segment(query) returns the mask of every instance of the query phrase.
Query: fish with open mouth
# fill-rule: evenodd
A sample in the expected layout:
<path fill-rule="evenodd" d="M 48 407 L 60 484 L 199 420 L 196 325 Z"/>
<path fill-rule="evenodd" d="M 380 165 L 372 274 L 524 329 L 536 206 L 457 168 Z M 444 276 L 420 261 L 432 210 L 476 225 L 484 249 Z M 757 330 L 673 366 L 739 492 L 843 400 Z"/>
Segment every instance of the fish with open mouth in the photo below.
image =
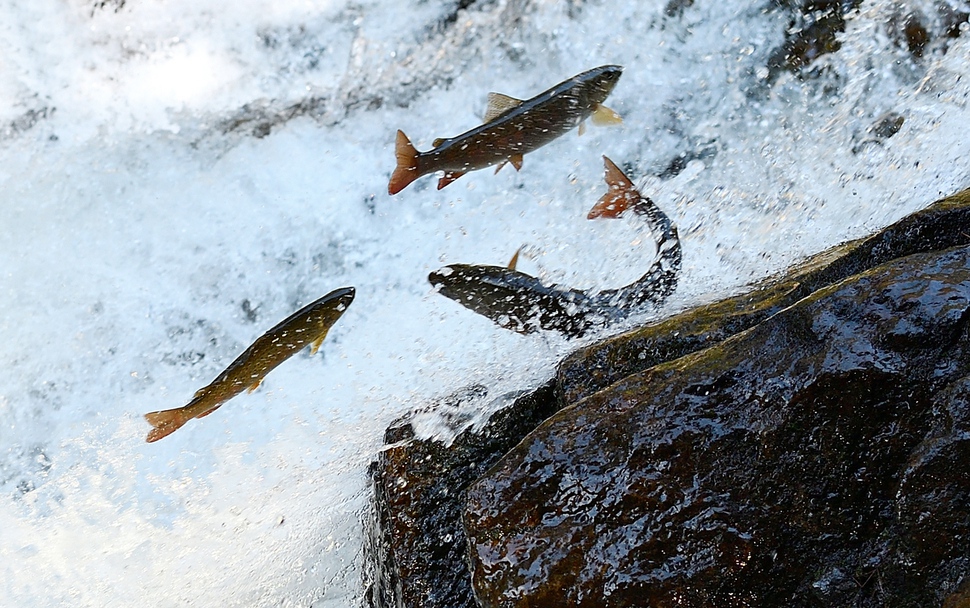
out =
<path fill-rule="evenodd" d="M 546 285 L 536 277 L 515 270 L 516 255 L 508 267 L 460 264 L 450 265 L 429 274 L 429 280 L 439 293 L 488 318 L 504 328 L 526 334 L 542 330 L 556 331 L 568 337 L 580 337 L 592 329 L 607 326 L 639 310 L 648 303 L 658 307 L 676 289 L 682 260 L 681 246 L 676 226 L 650 198 L 640 194 L 633 184 L 611 160 L 604 156 L 608 191 L 591 210 L 589 217 L 618 217 L 628 209 L 646 220 L 657 245 L 657 257 L 646 273 L 629 285 L 593 293 L 556 285 Z"/>
<path fill-rule="evenodd" d="M 309 345 L 313 355 L 318 350 L 329 330 L 348 308 L 355 296 L 355 290 L 352 286 L 335 290 L 295 312 L 261 336 L 208 385 L 197 391 L 190 402 L 183 407 L 145 414 L 145 418 L 153 427 L 145 440 L 150 443 L 163 438 L 180 428 L 190 419 L 204 417 L 217 409 L 225 402 L 247 389 L 251 392 L 258 387 L 266 375 L 290 357 Z"/>
<path fill-rule="evenodd" d="M 432 149 L 425 152 L 417 151 L 403 131 L 397 130 L 395 151 L 397 166 L 389 181 L 388 192 L 393 196 L 421 176 L 439 171 L 445 171 L 436 187 L 440 190 L 467 172 L 499 164 L 496 172 L 508 162 L 519 171 L 523 162 L 523 155 L 533 151 L 561 136 L 578 125 L 582 135 L 585 119 L 591 117 L 595 124 L 610 124 L 623 122 L 619 115 L 602 104 L 615 86 L 622 72 L 622 66 L 605 65 L 581 73 L 526 101 L 495 93 L 489 93 L 484 124 L 455 137 L 434 140 Z"/>

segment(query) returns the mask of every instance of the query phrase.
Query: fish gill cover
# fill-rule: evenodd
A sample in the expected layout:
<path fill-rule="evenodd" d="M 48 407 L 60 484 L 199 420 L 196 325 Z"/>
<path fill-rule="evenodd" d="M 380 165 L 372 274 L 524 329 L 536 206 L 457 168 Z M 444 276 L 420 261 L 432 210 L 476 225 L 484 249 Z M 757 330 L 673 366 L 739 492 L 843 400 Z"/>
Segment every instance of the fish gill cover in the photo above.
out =
<path fill-rule="evenodd" d="M 513 334 L 433 293 L 425 278 L 433 269 L 459 262 L 503 264 L 524 243 L 531 255 L 519 267 L 548 281 L 593 290 L 627 284 L 642 273 L 653 243 L 636 218 L 588 223 L 584 215 L 602 191 L 601 154 L 608 154 L 679 227 L 684 259 L 679 287 L 657 316 L 729 293 L 807 254 L 875 229 L 966 185 L 968 58 L 965 3 L 860 2 L 827 4 L 679 2 L 321 2 L 6 1 L 0 7 L 0 278 L 0 530 L 0 606 L 361 605 L 360 554 L 365 471 L 387 425 L 411 406 L 466 385 L 485 384 L 500 393 L 539 385 L 576 341 Z M 421 181 L 392 199 L 386 195 L 396 128 L 414 134 L 421 150 L 441 133 L 459 133 L 480 121 L 490 90 L 523 99 L 589 67 L 609 63 L 625 66 L 609 105 L 625 118 L 622 127 L 568 134 L 530 155 L 522 171 L 477 172 L 439 192 Z M 357 299 L 314 358 L 299 356 L 270 375 L 262 387 L 159 444 L 145 445 L 143 413 L 182 405 L 273 322 L 342 284 L 357 286 Z"/>

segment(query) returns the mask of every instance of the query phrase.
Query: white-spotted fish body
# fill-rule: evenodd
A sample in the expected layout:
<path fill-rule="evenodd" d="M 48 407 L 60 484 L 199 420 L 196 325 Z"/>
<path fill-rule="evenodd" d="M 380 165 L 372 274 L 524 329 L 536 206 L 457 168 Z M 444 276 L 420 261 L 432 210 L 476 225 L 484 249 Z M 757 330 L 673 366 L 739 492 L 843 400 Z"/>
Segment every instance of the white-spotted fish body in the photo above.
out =
<path fill-rule="evenodd" d="M 172 433 L 193 418 L 201 418 L 216 410 L 225 402 L 246 390 L 255 390 L 267 374 L 289 358 L 307 346 L 311 346 L 311 355 L 317 351 L 333 324 L 342 316 L 355 297 L 355 288 L 348 287 L 336 290 L 302 308 L 285 319 L 261 336 L 208 385 L 198 390 L 188 404 L 183 407 L 145 414 L 145 418 L 153 427 L 146 438 L 146 442 L 154 442 Z"/>

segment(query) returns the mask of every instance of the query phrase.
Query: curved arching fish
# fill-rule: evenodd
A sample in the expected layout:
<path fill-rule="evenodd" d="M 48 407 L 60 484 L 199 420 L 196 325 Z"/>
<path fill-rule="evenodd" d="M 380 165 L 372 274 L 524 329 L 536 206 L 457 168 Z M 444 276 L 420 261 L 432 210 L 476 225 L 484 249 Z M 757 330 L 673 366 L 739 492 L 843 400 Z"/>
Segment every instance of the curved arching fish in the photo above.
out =
<path fill-rule="evenodd" d="M 397 130 L 395 151 L 397 166 L 389 181 L 388 192 L 393 196 L 421 176 L 439 171 L 445 171 L 437 186 L 439 190 L 469 171 L 499 165 L 496 172 L 509 161 L 518 171 L 522 167 L 523 155 L 533 151 L 561 136 L 578 125 L 582 135 L 585 119 L 591 117 L 595 124 L 609 124 L 623 121 L 616 113 L 602 104 L 616 84 L 622 72 L 622 66 L 604 65 L 581 73 L 526 101 L 490 92 L 483 124 L 456 137 L 436 139 L 431 150 L 424 152 L 417 151 L 403 131 Z"/>
<path fill-rule="evenodd" d="M 591 210 L 588 217 L 618 217 L 629 209 L 646 220 L 657 244 L 657 258 L 644 275 L 629 285 L 592 293 L 556 285 L 545 285 L 537 278 L 514 269 L 515 256 L 509 267 L 460 264 L 450 265 L 429 274 L 429 280 L 439 293 L 488 318 L 506 329 L 527 334 L 542 330 L 556 331 L 568 337 L 580 337 L 592 329 L 605 326 L 624 318 L 648 304 L 659 306 L 676 288 L 682 261 L 681 247 L 676 227 L 651 199 L 640 194 L 629 179 L 604 155 L 608 191 Z"/>
<path fill-rule="evenodd" d="M 145 414 L 145 418 L 153 427 L 146 439 L 147 443 L 154 442 L 174 432 L 191 419 L 204 417 L 217 409 L 225 402 L 247 389 L 251 392 L 259 386 L 265 376 L 287 359 L 307 346 L 311 346 L 311 354 L 315 354 L 332 326 L 348 308 L 355 296 L 355 290 L 352 286 L 338 289 L 302 308 L 285 319 L 261 336 L 208 385 L 197 391 L 190 402 L 183 407 Z"/>

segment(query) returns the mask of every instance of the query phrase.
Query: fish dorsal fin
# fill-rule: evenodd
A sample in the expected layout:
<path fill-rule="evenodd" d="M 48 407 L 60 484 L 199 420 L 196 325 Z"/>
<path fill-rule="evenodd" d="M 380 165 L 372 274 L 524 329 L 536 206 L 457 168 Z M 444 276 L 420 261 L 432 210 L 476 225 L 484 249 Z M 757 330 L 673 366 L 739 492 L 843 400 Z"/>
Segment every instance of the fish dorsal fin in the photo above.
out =
<path fill-rule="evenodd" d="M 592 114 L 591 119 L 593 123 L 598 126 L 602 126 L 620 124 L 623 122 L 622 118 L 618 113 L 604 105 L 600 104 L 595 109 Z"/>
<path fill-rule="evenodd" d="M 488 94 L 488 102 L 484 117 L 484 122 L 489 122 L 497 118 L 506 112 L 516 107 L 522 103 L 522 100 L 517 99 L 500 93 L 492 92 Z"/>
<path fill-rule="evenodd" d="M 446 141 L 446 139 L 444 138 L 437 138 L 433 140 L 432 144 L 432 148 L 436 148 Z"/>
<path fill-rule="evenodd" d="M 510 260 L 507 266 L 509 270 L 516 270 L 517 265 L 521 251 L 522 251 L 521 245 L 516 251 Z"/>

